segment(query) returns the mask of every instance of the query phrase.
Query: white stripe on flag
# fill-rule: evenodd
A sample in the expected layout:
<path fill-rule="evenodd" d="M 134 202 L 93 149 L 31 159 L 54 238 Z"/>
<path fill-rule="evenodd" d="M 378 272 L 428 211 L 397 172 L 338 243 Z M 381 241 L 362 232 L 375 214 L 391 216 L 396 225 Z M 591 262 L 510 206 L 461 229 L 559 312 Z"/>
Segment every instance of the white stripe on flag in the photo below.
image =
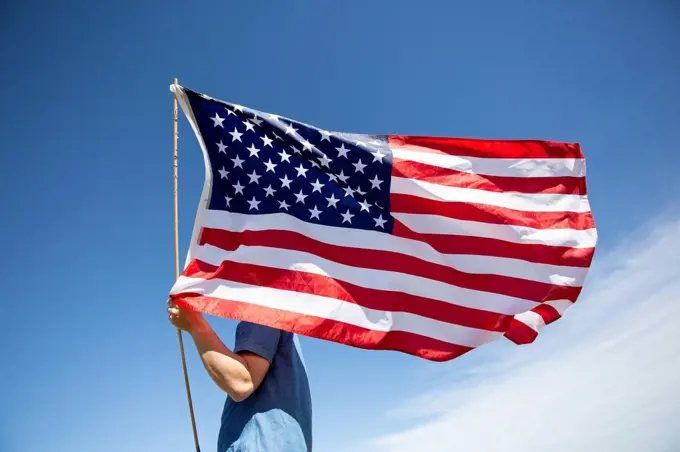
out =
<path fill-rule="evenodd" d="M 457 156 L 438 153 L 415 151 L 399 147 L 391 146 L 395 158 L 423 163 L 439 167 L 475 174 L 494 176 L 517 177 L 579 177 L 585 175 L 585 165 L 583 159 L 566 158 L 562 159 L 542 159 L 538 158 L 524 159 L 488 158 Z"/>
<path fill-rule="evenodd" d="M 570 229 L 536 229 L 522 226 L 493 224 L 468 221 L 435 215 L 425 214 L 396 213 L 392 215 L 411 230 L 421 233 L 449 235 L 459 235 L 492 238 L 515 243 L 528 244 L 537 244 L 577 248 L 589 248 L 595 246 L 597 239 L 597 229 L 578 230 Z"/>
<path fill-rule="evenodd" d="M 549 305 L 552 307 L 558 312 L 560 316 L 563 316 L 564 314 L 574 303 L 569 300 L 563 299 L 557 300 L 550 300 L 543 303 Z"/>
<path fill-rule="evenodd" d="M 448 323 L 405 312 L 389 312 L 369 309 L 356 304 L 322 296 L 250 285 L 217 279 L 211 280 L 181 276 L 174 286 L 172 294 L 184 293 L 197 293 L 207 296 L 240 302 L 338 321 L 376 331 L 404 331 L 468 347 L 477 347 L 497 339 L 502 333 L 467 327 Z"/>
<path fill-rule="evenodd" d="M 541 328 L 545 326 L 545 323 L 541 315 L 532 311 L 528 311 L 517 315 L 514 318 L 528 326 L 535 331 L 537 331 Z"/>
<path fill-rule="evenodd" d="M 391 193 L 409 195 L 440 201 L 471 203 L 490 205 L 529 212 L 561 212 L 565 211 L 582 213 L 591 211 L 587 196 L 558 194 L 530 194 L 510 192 L 493 192 L 468 188 L 464 188 L 441 185 L 419 180 L 392 176 L 391 182 Z"/>

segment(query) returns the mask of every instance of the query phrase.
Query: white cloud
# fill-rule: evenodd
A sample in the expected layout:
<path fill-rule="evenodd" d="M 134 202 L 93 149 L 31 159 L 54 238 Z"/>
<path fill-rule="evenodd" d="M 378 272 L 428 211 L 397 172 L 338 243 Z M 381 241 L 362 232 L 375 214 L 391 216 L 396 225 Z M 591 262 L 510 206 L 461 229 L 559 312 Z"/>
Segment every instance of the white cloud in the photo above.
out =
<path fill-rule="evenodd" d="M 605 256 L 598 256 L 582 297 L 563 319 L 543 330 L 534 344 L 519 347 L 509 343 L 492 345 L 471 353 L 485 353 L 484 359 L 492 363 L 469 369 L 461 376 L 456 360 L 446 367 L 446 375 L 431 392 L 403 403 L 390 414 L 410 417 L 413 423 L 405 430 L 374 438 L 364 444 L 365 449 L 384 452 L 495 451 L 661 451 L 680 450 L 680 282 L 680 221 L 666 221 L 661 225 L 647 229 L 626 239 L 618 248 Z"/>

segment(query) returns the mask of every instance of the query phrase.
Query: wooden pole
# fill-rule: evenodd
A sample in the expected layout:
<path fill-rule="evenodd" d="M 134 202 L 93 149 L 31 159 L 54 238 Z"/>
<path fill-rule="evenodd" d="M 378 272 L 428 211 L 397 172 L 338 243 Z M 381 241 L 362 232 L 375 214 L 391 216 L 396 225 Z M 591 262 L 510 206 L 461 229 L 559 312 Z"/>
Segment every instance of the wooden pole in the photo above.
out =
<path fill-rule="evenodd" d="M 178 104 L 176 94 L 173 98 L 173 179 L 174 188 L 173 190 L 174 206 L 174 247 L 175 269 L 175 279 L 179 279 L 179 258 L 178 223 L 178 125 Z M 189 407 L 190 415 L 196 452 L 200 452 L 200 448 L 199 443 L 195 419 L 185 356 L 182 332 L 178 329 L 177 331 L 186 391 Z M 174 78 L 175 91 L 178 89 L 178 79 Z"/>

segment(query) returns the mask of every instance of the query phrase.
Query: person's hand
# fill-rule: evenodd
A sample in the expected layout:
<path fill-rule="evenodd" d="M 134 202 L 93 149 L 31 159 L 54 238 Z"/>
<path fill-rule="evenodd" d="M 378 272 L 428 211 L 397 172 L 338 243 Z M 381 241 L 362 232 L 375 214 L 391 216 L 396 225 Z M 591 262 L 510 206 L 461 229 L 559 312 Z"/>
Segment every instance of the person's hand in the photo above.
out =
<path fill-rule="evenodd" d="M 201 314 L 192 310 L 179 308 L 170 301 L 167 301 L 168 306 L 167 310 L 170 322 L 177 328 L 191 333 L 198 330 L 206 325 L 207 323 Z"/>

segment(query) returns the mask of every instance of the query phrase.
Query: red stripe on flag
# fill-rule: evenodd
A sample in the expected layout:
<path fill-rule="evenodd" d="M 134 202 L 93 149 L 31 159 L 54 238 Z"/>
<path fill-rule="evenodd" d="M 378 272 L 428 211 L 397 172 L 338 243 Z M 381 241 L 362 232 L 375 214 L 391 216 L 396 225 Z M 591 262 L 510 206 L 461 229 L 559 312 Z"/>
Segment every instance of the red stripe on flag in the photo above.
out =
<path fill-rule="evenodd" d="M 392 176 L 409 178 L 445 186 L 474 189 L 502 193 L 509 192 L 531 194 L 559 194 L 586 195 L 585 177 L 514 177 L 474 174 L 436 166 L 414 161 L 394 158 Z"/>
<path fill-rule="evenodd" d="M 564 143 L 551 141 L 531 140 L 490 140 L 454 138 L 392 135 L 388 137 L 390 146 L 405 148 L 409 150 L 460 156 L 487 158 L 530 159 L 571 158 L 580 159 L 584 158 L 578 143 Z"/>
<path fill-rule="evenodd" d="M 547 325 L 557 320 L 561 317 L 558 311 L 553 307 L 547 304 L 543 304 L 531 310 L 540 315 L 544 321 L 545 325 Z M 574 299 L 570 301 L 575 301 Z"/>
<path fill-rule="evenodd" d="M 194 259 L 184 271 L 183 276 L 208 280 L 221 279 L 246 284 L 321 296 L 356 304 L 373 310 L 407 312 L 445 322 L 473 328 L 499 332 L 507 329 L 512 316 L 459 306 L 438 300 L 396 292 L 364 288 L 350 283 L 325 276 L 298 271 L 274 268 L 258 265 L 225 261 L 218 267 Z"/>
<path fill-rule="evenodd" d="M 506 337 L 513 342 L 519 345 L 532 343 L 536 338 L 539 333 L 524 323 L 516 319 L 512 319 L 510 326 L 510 328 L 506 331 L 505 336 Z"/>
<path fill-rule="evenodd" d="M 303 335 L 327 340 L 360 348 L 399 351 L 433 361 L 448 361 L 469 352 L 472 348 L 466 347 L 403 331 L 391 331 L 387 332 L 371 330 L 345 323 L 319 317 L 303 315 L 287 311 L 254 305 L 253 304 L 204 296 L 199 294 L 183 293 L 170 296 L 174 303 L 179 306 L 212 315 L 238 320 L 243 320 Z"/>
<path fill-rule="evenodd" d="M 483 204 L 456 202 L 438 201 L 405 194 L 390 194 L 390 210 L 394 213 L 408 213 L 437 215 L 455 219 L 493 224 L 506 224 L 516 226 L 530 227 L 536 229 L 573 229 L 580 230 L 591 229 L 595 227 L 594 221 L 591 212 L 530 212 Z"/>
<path fill-rule="evenodd" d="M 408 228 L 400 222 L 395 220 L 393 234 L 397 236 L 420 241 L 429 245 L 437 251 L 447 254 L 465 254 L 494 256 L 526 260 L 530 262 L 542 263 L 561 266 L 589 267 L 594 253 L 594 248 L 578 248 L 551 246 L 540 244 L 523 244 L 508 242 L 496 239 L 469 236 L 433 234 L 418 233 Z"/>
<path fill-rule="evenodd" d="M 575 300 L 581 291 L 580 287 L 559 286 L 545 283 L 492 274 L 475 274 L 463 272 L 450 267 L 434 263 L 411 256 L 388 251 L 345 247 L 324 243 L 295 232 L 275 230 L 235 232 L 217 229 L 205 228 L 201 234 L 200 245 L 208 244 L 231 252 L 241 246 L 261 246 L 307 252 L 331 261 L 360 269 L 364 268 L 408 274 L 446 283 L 463 288 L 509 296 L 537 302 L 555 299 Z"/>

